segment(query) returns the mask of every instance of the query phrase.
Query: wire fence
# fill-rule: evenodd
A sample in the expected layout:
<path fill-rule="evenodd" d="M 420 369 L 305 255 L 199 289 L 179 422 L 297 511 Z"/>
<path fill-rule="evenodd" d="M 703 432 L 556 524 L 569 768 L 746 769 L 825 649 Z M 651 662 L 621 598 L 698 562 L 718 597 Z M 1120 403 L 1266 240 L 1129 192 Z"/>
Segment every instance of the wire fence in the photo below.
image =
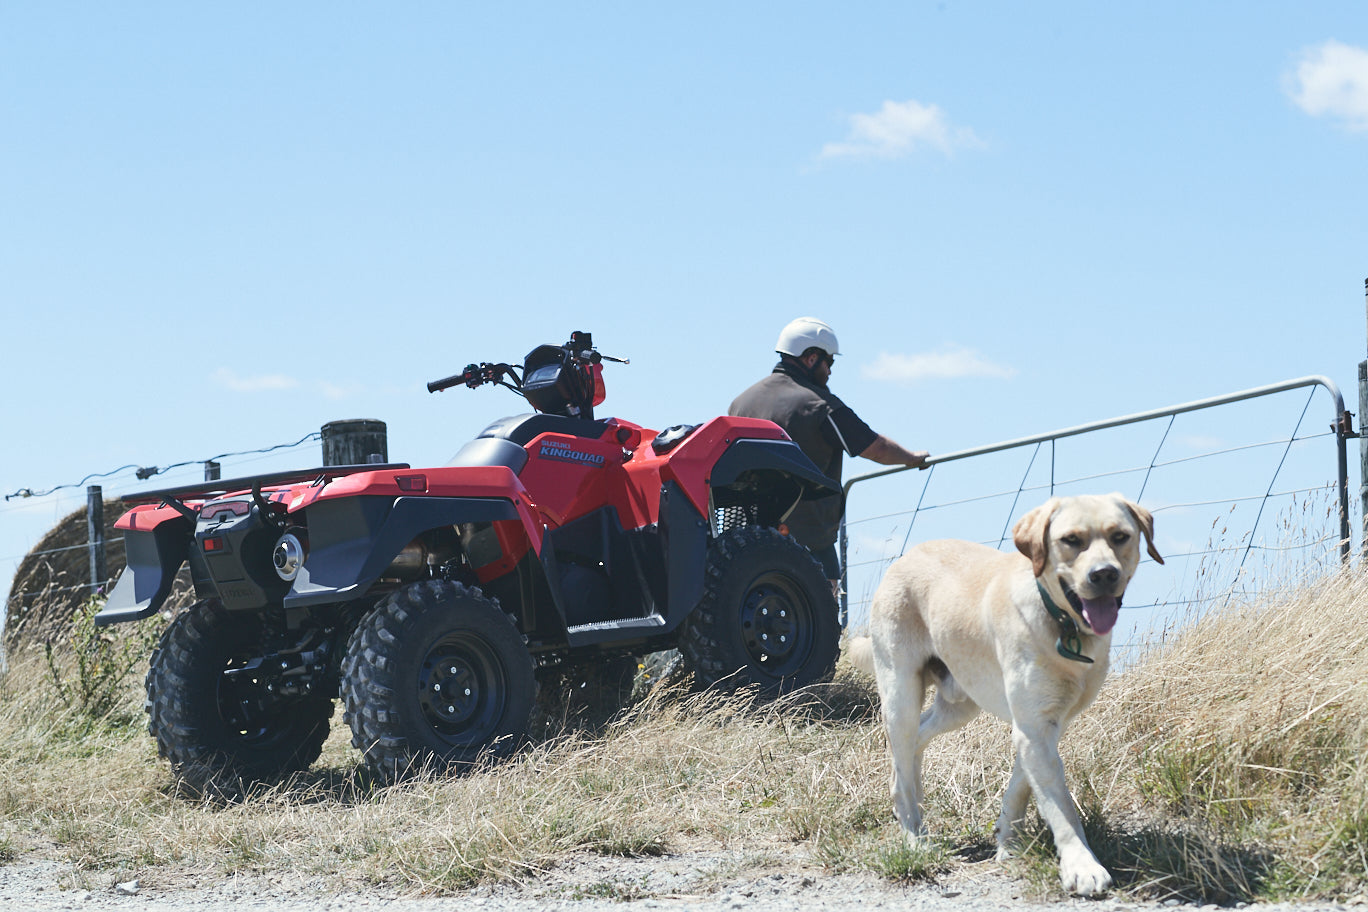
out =
<path fill-rule="evenodd" d="M 283 443 L 257 449 L 223 453 L 205 459 L 185 460 L 162 466 L 141 466 L 129 464 L 105 472 L 89 474 L 79 482 L 58 485 L 38 492 L 26 487 L 18 489 L 13 493 L 5 496 L 6 501 L 22 498 L 43 497 L 64 489 L 81 489 L 94 479 L 107 479 L 132 472 L 138 481 L 145 481 L 155 476 L 193 465 L 205 466 L 206 477 L 214 477 L 221 460 L 232 457 L 267 454 L 282 450 L 295 448 L 307 442 L 320 440 L 323 432 L 312 432 L 292 443 Z"/>
<path fill-rule="evenodd" d="M 4 580 L 4 622 L 10 627 L 36 599 L 65 603 L 82 602 L 108 585 L 123 567 L 123 537 L 111 528 L 117 515 L 101 516 L 101 532 L 93 537 L 89 514 L 92 497 L 112 501 L 138 493 L 141 483 L 157 476 L 189 482 L 217 478 L 224 461 L 232 459 L 235 473 L 245 473 L 263 462 L 277 462 L 283 455 L 325 438 L 327 427 L 294 440 L 262 447 L 224 452 L 205 459 L 181 460 L 162 466 L 123 465 L 115 469 L 88 474 L 78 481 L 41 488 L 23 487 L 6 496 L 0 507 L 0 524 L 14 528 L 22 525 L 35 530 L 36 545 L 21 551 L 23 545 L 30 543 L 20 536 L 5 536 L 6 553 L 0 554 L 0 566 L 8 571 Z M 98 478 L 102 485 L 87 484 Z"/>
<path fill-rule="evenodd" d="M 917 542 L 943 538 L 962 539 L 1012 551 L 1011 529 L 1020 516 L 1052 495 L 1119 491 L 1152 511 L 1163 566 L 1146 557 L 1129 590 L 1113 647 L 1124 656 L 1136 652 L 1202 612 L 1338 571 L 1351 554 L 1354 521 L 1347 491 L 1346 438 L 1353 436 L 1338 388 L 1324 377 L 1312 377 L 940 456 L 921 472 L 900 468 L 866 474 L 847 482 L 847 518 L 841 533 L 844 577 L 843 614 L 851 629 L 864 627 L 875 589 L 891 562 Z M 1333 399 L 1334 419 L 1328 431 L 1309 427 L 1308 415 L 1319 391 Z"/>
<path fill-rule="evenodd" d="M 889 564 L 914 543 L 934 538 L 962 538 L 1000 549 L 1011 549 L 1011 527 L 1020 516 L 1048 496 L 1094 490 L 1103 484 L 1145 504 L 1154 516 L 1164 566 L 1146 559 L 1131 588 L 1115 642 L 1120 650 L 1139 648 L 1188 614 L 1337 569 L 1350 552 L 1350 522 L 1344 449 L 1349 430 L 1340 392 L 1325 378 L 1305 379 L 936 457 L 926 471 L 907 475 L 899 468 L 858 477 L 847 484 L 848 507 L 842 545 L 846 579 L 843 609 L 852 628 L 866 623 L 871 595 Z M 127 466 L 81 480 L 135 474 L 138 481 L 238 455 L 235 470 L 320 438 L 313 432 L 293 442 L 172 464 L 153 472 Z M 38 492 L 24 488 L 7 497 L 0 509 L 0 522 L 35 497 L 53 510 L 53 525 L 76 511 L 77 482 Z M 50 547 L 2 557 L 12 567 L 22 561 L 77 562 L 91 546 L 83 534 Z M 84 596 L 107 582 L 71 571 L 44 584 L 47 595 Z M 1329 392 L 1336 405 L 1331 430 L 1303 430 L 1318 390 Z M 121 565 L 122 536 L 108 534 L 103 545 L 121 559 L 108 569 L 113 577 Z M 108 490 L 110 499 L 135 491 L 136 481 Z M 13 592 L 6 599 L 7 612 L 24 593 Z M 1281 426 L 1292 430 L 1270 436 L 1269 429 Z"/>

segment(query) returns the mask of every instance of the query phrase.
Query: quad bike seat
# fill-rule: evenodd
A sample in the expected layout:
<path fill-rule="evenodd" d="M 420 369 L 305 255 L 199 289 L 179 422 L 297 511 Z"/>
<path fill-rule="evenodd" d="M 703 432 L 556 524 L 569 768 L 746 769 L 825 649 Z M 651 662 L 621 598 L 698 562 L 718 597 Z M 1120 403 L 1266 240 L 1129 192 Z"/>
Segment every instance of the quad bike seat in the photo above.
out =
<path fill-rule="evenodd" d="M 481 431 L 477 438 L 494 438 L 508 440 L 520 446 L 524 446 L 540 434 L 553 433 L 599 440 L 607 426 L 607 421 L 591 421 L 559 415 L 537 413 L 511 416 L 494 422 Z"/>
<path fill-rule="evenodd" d="M 492 423 L 461 448 L 447 466 L 506 466 L 518 475 L 529 459 L 525 445 L 541 434 L 554 433 L 593 439 L 599 439 L 607 426 L 605 421 L 588 421 L 564 416 L 544 414 L 527 414 L 507 417 Z"/>

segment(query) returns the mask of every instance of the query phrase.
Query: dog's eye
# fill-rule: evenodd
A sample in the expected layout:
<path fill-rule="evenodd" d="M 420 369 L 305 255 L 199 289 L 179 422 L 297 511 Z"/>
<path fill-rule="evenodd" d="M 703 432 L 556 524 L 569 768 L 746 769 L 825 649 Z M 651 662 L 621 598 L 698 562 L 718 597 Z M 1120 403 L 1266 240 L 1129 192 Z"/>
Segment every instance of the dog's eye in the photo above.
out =
<path fill-rule="evenodd" d="M 1061 537 L 1060 541 L 1064 544 L 1070 547 L 1078 547 L 1082 544 L 1082 540 L 1080 536 L 1074 533 L 1070 533 Z"/>
<path fill-rule="evenodd" d="M 1119 531 L 1112 534 L 1111 539 L 1112 543 L 1119 546 L 1127 543 L 1132 538 L 1129 532 Z"/>

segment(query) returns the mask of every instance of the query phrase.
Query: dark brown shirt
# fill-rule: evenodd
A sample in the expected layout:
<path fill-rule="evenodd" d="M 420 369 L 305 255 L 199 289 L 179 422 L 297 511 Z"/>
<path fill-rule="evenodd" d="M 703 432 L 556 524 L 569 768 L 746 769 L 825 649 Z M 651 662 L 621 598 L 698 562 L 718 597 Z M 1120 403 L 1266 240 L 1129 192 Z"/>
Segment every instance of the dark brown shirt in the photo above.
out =
<path fill-rule="evenodd" d="M 832 480 L 840 481 L 844 453 L 857 457 L 879 436 L 827 388 L 814 382 L 802 366 L 781 361 L 769 375 L 740 394 L 729 407 L 729 415 L 771 420 L 782 427 L 819 469 Z M 800 503 L 789 517 L 788 524 L 794 538 L 811 549 L 826 547 L 836 541 L 843 507 L 843 497 L 828 497 L 816 501 Z"/>

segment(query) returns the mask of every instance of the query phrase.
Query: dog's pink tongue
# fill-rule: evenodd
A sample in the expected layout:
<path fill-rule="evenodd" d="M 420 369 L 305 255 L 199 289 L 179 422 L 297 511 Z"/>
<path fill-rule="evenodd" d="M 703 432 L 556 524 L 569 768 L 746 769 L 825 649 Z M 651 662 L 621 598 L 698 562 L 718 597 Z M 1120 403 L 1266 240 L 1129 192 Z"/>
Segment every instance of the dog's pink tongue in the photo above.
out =
<path fill-rule="evenodd" d="M 1093 632 L 1099 635 L 1105 635 L 1110 632 L 1117 622 L 1120 604 L 1118 599 L 1111 597 L 1092 599 L 1081 599 L 1083 608 L 1082 613 L 1084 619 Z"/>

